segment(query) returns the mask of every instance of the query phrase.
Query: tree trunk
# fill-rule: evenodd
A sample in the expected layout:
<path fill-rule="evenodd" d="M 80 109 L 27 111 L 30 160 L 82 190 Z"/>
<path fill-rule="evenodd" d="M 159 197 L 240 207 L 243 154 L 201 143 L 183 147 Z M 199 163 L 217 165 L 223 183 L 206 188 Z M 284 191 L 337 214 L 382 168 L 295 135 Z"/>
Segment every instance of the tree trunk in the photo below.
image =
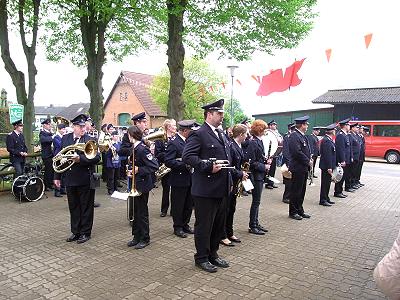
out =
<path fill-rule="evenodd" d="M 170 74 L 170 85 L 167 112 L 168 116 L 176 120 L 182 120 L 184 116 L 184 111 L 185 105 L 183 97 L 183 91 L 185 87 L 185 79 L 183 74 L 185 51 L 183 43 L 183 33 L 184 29 L 183 22 L 184 13 L 187 5 L 187 0 L 180 0 L 178 5 L 174 0 L 167 0 L 168 16 L 168 39 L 167 46 L 168 66 Z"/>
<path fill-rule="evenodd" d="M 103 99 L 102 76 L 103 78 L 102 66 L 103 65 L 99 66 L 94 63 L 88 63 L 88 75 L 84 82 L 87 87 L 90 95 L 90 104 L 89 113 L 96 126 L 99 131 L 103 117 Z"/>
<path fill-rule="evenodd" d="M 18 103 L 24 105 L 24 134 L 26 143 L 29 151 L 32 151 L 32 132 L 34 113 L 34 96 L 36 89 L 36 78 L 37 70 L 34 63 L 36 55 L 36 49 L 40 0 L 33 0 L 34 16 L 31 31 L 32 29 L 32 41 L 31 46 L 27 45 L 25 37 L 25 23 L 24 12 L 25 0 L 19 0 L 18 13 L 18 20 L 21 42 L 27 62 L 28 70 L 28 82 L 29 86 L 27 94 L 25 83 L 25 77 L 24 73 L 18 70 L 11 57 L 9 46 L 8 30 L 8 23 L 7 0 L 0 0 L 0 38 L 1 56 L 6 70 L 9 74 L 16 90 L 16 94 Z"/>

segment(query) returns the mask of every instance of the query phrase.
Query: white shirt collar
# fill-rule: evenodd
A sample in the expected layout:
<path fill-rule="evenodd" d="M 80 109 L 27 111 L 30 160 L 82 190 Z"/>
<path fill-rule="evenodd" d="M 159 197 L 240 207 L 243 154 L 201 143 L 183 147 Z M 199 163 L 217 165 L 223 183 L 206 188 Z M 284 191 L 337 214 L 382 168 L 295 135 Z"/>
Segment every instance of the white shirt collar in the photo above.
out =
<path fill-rule="evenodd" d="M 214 126 L 207 122 L 206 122 L 210 127 L 212 130 L 213 131 L 215 132 L 215 129 L 217 129 L 217 127 L 214 127 Z"/>
<path fill-rule="evenodd" d="M 304 133 L 297 128 L 294 129 L 304 136 L 306 134 Z"/>
<path fill-rule="evenodd" d="M 135 148 L 142 142 L 140 141 L 136 141 L 134 144 L 134 148 Z"/>
<path fill-rule="evenodd" d="M 236 144 L 241 148 L 242 148 L 241 144 L 236 141 L 236 139 L 233 139 Z"/>
<path fill-rule="evenodd" d="M 18 137 L 20 134 L 18 131 L 14 130 L 14 131 Z"/>
<path fill-rule="evenodd" d="M 177 131 L 177 135 L 181 137 L 180 138 L 184 141 L 186 141 L 186 138 L 178 132 Z"/>

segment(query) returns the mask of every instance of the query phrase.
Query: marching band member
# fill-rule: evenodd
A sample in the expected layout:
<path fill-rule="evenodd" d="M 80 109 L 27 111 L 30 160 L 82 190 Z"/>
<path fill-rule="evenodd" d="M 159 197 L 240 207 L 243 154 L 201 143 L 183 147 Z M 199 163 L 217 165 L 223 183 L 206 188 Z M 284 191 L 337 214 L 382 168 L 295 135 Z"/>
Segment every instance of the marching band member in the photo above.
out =
<path fill-rule="evenodd" d="M 310 218 L 310 215 L 306 214 L 304 211 L 303 205 L 307 182 L 308 172 L 312 165 L 311 153 L 307 138 L 305 136 L 306 130 L 307 132 L 309 116 L 295 118 L 296 127 L 289 137 L 289 149 L 290 157 L 289 170 L 292 174 L 292 181 L 291 196 L 289 206 L 289 217 L 296 220 L 301 220 L 304 218 Z"/>
<path fill-rule="evenodd" d="M 210 158 L 221 160 L 227 160 L 231 163 L 231 157 L 226 138 L 223 133 L 218 127 L 222 124 L 224 113 L 223 106 L 225 101 L 221 99 L 213 103 L 203 106 L 205 122 L 198 130 L 193 131 L 188 138 L 184 149 L 182 158 L 184 163 L 193 167 L 191 194 L 194 200 L 195 212 L 195 234 L 194 238 L 195 242 L 196 252 L 194 256 L 196 266 L 207 272 L 216 272 L 218 267 L 225 268 L 229 267 L 229 263 L 218 256 L 219 243 L 224 231 L 224 224 L 226 207 L 225 203 L 231 189 L 232 182 L 231 175 L 228 169 L 224 168 L 219 164 L 214 163 Z"/>
<path fill-rule="evenodd" d="M 150 241 L 149 226 L 148 201 L 149 193 L 154 186 L 151 174 L 158 170 L 158 165 L 157 161 L 153 156 L 148 148 L 142 143 L 143 131 L 138 126 L 134 125 L 128 128 L 128 136 L 133 147 L 134 155 L 134 159 L 133 164 L 135 168 L 130 171 L 135 173 L 135 180 L 133 185 L 140 194 L 141 195 L 133 197 L 134 213 L 134 226 L 132 226 L 132 231 L 133 239 L 127 243 L 128 247 L 133 247 L 136 249 L 142 249 L 149 245 Z"/>
<path fill-rule="evenodd" d="M 94 199 L 92 190 L 94 190 L 94 179 L 93 175 L 95 166 L 100 160 L 100 156 L 98 152 L 94 158 L 89 159 L 82 153 L 77 153 L 72 159 L 75 163 L 63 173 L 67 192 L 68 204 L 70 212 L 71 224 L 71 229 L 72 235 L 67 240 L 67 242 L 77 241 L 78 244 L 88 241 L 91 237 L 91 233 L 93 224 L 94 208 Z M 88 116 L 80 114 L 71 121 L 73 125 L 73 132 L 62 137 L 62 148 L 79 143 L 84 143 L 94 139 L 85 134 L 85 122 Z M 55 178 L 54 183 L 57 188 L 61 188 L 60 181 L 60 173 L 55 173 Z"/>
<path fill-rule="evenodd" d="M 236 208 L 236 202 L 239 190 L 239 183 L 243 180 L 248 179 L 248 175 L 242 168 L 243 164 L 245 163 L 245 159 L 242 147 L 242 144 L 245 140 L 247 136 L 247 127 L 242 124 L 236 124 L 232 129 L 232 142 L 230 146 L 232 161 L 232 166 L 236 167 L 232 171 L 233 189 L 230 193 L 228 198 L 225 231 L 224 239 L 221 240 L 221 244 L 228 246 L 233 246 L 233 243 L 239 243 L 242 241 L 234 235 L 233 229 L 233 225 L 234 215 Z"/>
<path fill-rule="evenodd" d="M 283 138 L 279 132 L 277 128 L 277 124 L 275 120 L 271 120 L 268 124 L 267 135 L 269 131 L 271 133 L 276 137 L 279 147 L 282 147 Z M 272 160 L 270 168 L 268 172 L 268 177 L 275 177 L 276 168 L 277 162 L 277 158 L 275 155 Z M 269 189 L 277 188 L 279 187 L 274 184 L 274 182 L 268 179 L 266 183 L 265 187 Z"/>
<path fill-rule="evenodd" d="M 283 138 L 283 146 L 282 153 L 283 157 L 282 161 L 282 165 L 285 164 L 289 169 L 290 158 L 289 147 L 288 143 L 290 134 L 292 133 L 295 128 L 295 123 L 292 123 L 288 124 L 288 131 Z M 285 188 L 282 199 L 282 202 L 289 204 L 290 202 L 290 198 L 291 182 L 292 184 L 291 178 L 287 178 L 283 176 L 283 183 L 285 186 Z"/>
<path fill-rule="evenodd" d="M 52 160 L 53 156 L 52 146 L 53 140 L 53 134 L 51 131 L 51 119 L 46 119 L 41 122 L 43 128 L 41 129 L 39 134 L 39 138 L 41 145 L 41 155 L 44 165 L 44 177 L 45 191 L 52 190 L 54 176 L 54 172 L 52 164 L 53 164 Z"/>
<path fill-rule="evenodd" d="M 312 174 L 313 178 L 317 178 L 317 176 L 315 174 L 315 167 L 317 159 L 320 154 L 319 145 L 319 141 L 318 136 L 320 132 L 320 127 L 313 127 L 313 129 L 311 135 L 305 135 L 307 136 L 310 147 L 313 161 Z"/>
<path fill-rule="evenodd" d="M 356 182 L 360 187 L 364 186 L 364 184 L 360 182 L 360 179 L 362 171 L 363 164 L 365 160 L 365 134 L 366 134 L 364 130 L 369 128 L 361 125 L 359 129 L 359 133 L 358 134 L 360 142 L 361 148 L 360 154 L 360 158 L 358 170 L 357 175 Z"/>
<path fill-rule="evenodd" d="M 335 143 L 336 147 L 336 159 L 337 163 L 340 163 L 343 168 L 344 173 L 343 177 L 341 181 L 335 184 L 335 188 L 334 197 L 341 198 L 345 198 L 348 196 L 343 193 L 343 184 L 345 181 L 345 187 L 346 191 L 350 192 L 354 192 L 354 189 L 350 189 L 350 175 L 351 153 L 351 147 L 348 132 L 350 128 L 349 122 L 350 120 L 349 118 L 339 122 L 340 130 L 336 135 Z"/>
<path fill-rule="evenodd" d="M 329 192 L 332 179 L 332 173 L 336 166 L 336 156 L 335 143 L 333 139 L 335 134 L 336 123 L 328 126 L 327 125 L 325 135 L 321 141 L 320 150 L 320 156 L 319 167 L 321 170 L 321 184 L 319 205 L 326 206 L 330 206 L 336 202 L 331 201 L 329 197 Z"/>
<path fill-rule="evenodd" d="M 105 154 L 103 151 L 101 154 L 102 168 L 102 172 L 101 177 L 104 183 L 105 181 L 106 183 L 106 173 L 105 158 Z M 99 137 L 104 137 L 107 133 L 107 128 L 108 124 L 103 124 L 101 127 L 101 131 L 99 135 Z"/>
<path fill-rule="evenodd" d="M 165 131 L 167 139 L 165 141 L 161 140 L 157 140 L 154 142 L 155 148 L 154 154 L 158 161 L 159 165 L 163 165 L 167 146 L 169 142 L 174 136 L 177 130 L 176 121 L 173 119 L 168 119 L 163 122 L 163 127 Z M 162 177 L 161 182 L 163 190 L 161 204 L 161 208 L 160 217 L 166 217 L 169 206 L 170 188 L 169 173 Z"/>
<path fill-rule="evenodd" d="M 66 125 L 62 123 L 61 123 L 57 125 L 57 133 L 54 135 L 53 140 L 53 157 L 59 153 L 62 148 L 61 144 L 62 138 L 65 135 L 66 131 Z M 54 191 L 55 193 L 55 197 L 61 197 L 66 194 L 65 190 L 64 181 L 61 175 L 61 181 L 60 188 L 55 187 Z"/>
<path fill-rule="evenodd" d="M 252 176 L 251 178 L 254 188 L 252 191 L 252 202 L 250 210 L 249 233 L 259 235 L 264 235 L 268 230 L 260 224 L 258 219 L 259 209 L 265 176 L 268 172 L 271 165 L 271 160 L 266 161 L 262 137 L 268 125 L 262 120 L 255 120 L 252 124 L 251 131 L 253 138 L 250 142 L 247 151 L 247 158 L 250 162 L 250 168 Z"/>
<path fill-rule="evenodd" d="M 194 232 L 189 225 L 193 207 L 193 201 L 190 190 L 191 184 L 191 168 L 182 161 L 182 155 L 186 142 L 186 140 L 192 131 L 195 122 L 192 120 L 183 120 L 178 122 L 179 130 L 178 132 L 168 144 L 163 160 L 166 166 L 171 169 L 169 176 L 169 181 L 171 185 L 171 212 L 173 220 L 173 227 L 175 235 L 182 238 L 186 238 L 188 234 L 193 234 Z"/>
<path fill-rule="evenodd" d="M 111 148 L 106 153 L 106 165 L 107 181 L 107 185 L 108 195 L 112 195 L 113 192 L 118 190 L 119 170 L 121 166 L 120 158 L 119 157 L 118 152 L 120 148 L 120 144 L 121 144 L 118 140 L 119 136 L 118 135 L 118 131 L 111 132 Z"/>
<path fill-rule="evenodd" d="M 349 137 L 351 146 L 352 156 L 352 161 L 350 165 L 350 172 L 351 176 L 350 183 L 350 188 L 354 189 L 355 190 L 359 188 L 360 187 L 357 183 L 356 184 L 359 165 L 361 150 L 361 142 L 358 135 L 359 129 L 359 123 L 355 123 L 350 125 L 350 130 Z"/>
<path fill-rule="evenodd" d="M 13 166 L 15 170 L 15 178 L 23 174 L 24 170 L 25 163 L 25 159 L 27 155 L 27 148 L 23 134 L 22 135 L 23 129 L 23 124 L 21 119 L 12 123 L 14 130 L 6 136 L 6 144 L 7 150 L 10 155 L 10 161 Z"/>

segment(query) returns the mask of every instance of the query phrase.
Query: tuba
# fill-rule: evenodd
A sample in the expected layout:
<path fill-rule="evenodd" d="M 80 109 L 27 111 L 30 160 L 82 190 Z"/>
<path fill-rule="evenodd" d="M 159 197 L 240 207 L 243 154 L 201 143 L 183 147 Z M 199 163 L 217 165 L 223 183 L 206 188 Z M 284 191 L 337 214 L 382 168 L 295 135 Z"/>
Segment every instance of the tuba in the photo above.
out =
<path fill-rule="evenodd" d="M 64 117 L 60 116 L 54 116 L 53 118 L 53 122 L 57 125 L 56 126 L 60 124 L 64 124 L 66 127 L 70 127 L 70 121 Z"/>
<path fill-rule="evenodd" d="M 71 159 L 76 155 L 77 151 L 83 152 L 87 159 L 93 159 L 97 154 L 98 150 L 98 146 L 96 142 L 92 140 L 87 141 L 89 142 L 83 143 L 79 143 L 72 145 L 70 145 L 62 149 L 53 159 L 53 168 L 56 173 L 62 173 L 69 169 L 75 162 Z"/>

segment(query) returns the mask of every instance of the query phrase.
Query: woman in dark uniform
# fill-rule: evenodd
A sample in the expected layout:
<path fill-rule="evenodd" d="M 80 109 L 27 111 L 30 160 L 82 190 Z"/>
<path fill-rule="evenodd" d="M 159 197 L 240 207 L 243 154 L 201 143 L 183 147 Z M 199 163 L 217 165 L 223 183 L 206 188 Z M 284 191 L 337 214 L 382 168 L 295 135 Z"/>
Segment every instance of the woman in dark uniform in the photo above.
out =
<path fill-rule="evenodd" d="M 158 170 L 158 165 L 157 161 L 153 156 L 150 151 L 142 142 L 143 132 L 135 125 L 128 128 L 128 136 L 130 141 L 133 145 L 134 151 L 134 167 L 131 171 L 134 175 L 135 179 L 132 191 L 137 191 L 139 195 L 133 198 L 134 206 L 134 226 L 132 226 L 132 231 L 133 239 L 127 243 L 128 247 L 133 247 L 136 249 L 141 249 L 145 247 L 150 243 L 149 228 L 148 199 L 150 191 L 154 186 L 151 174 Z M 133 177 L 133 174 L 128 174 L 129 177 Z"/>

